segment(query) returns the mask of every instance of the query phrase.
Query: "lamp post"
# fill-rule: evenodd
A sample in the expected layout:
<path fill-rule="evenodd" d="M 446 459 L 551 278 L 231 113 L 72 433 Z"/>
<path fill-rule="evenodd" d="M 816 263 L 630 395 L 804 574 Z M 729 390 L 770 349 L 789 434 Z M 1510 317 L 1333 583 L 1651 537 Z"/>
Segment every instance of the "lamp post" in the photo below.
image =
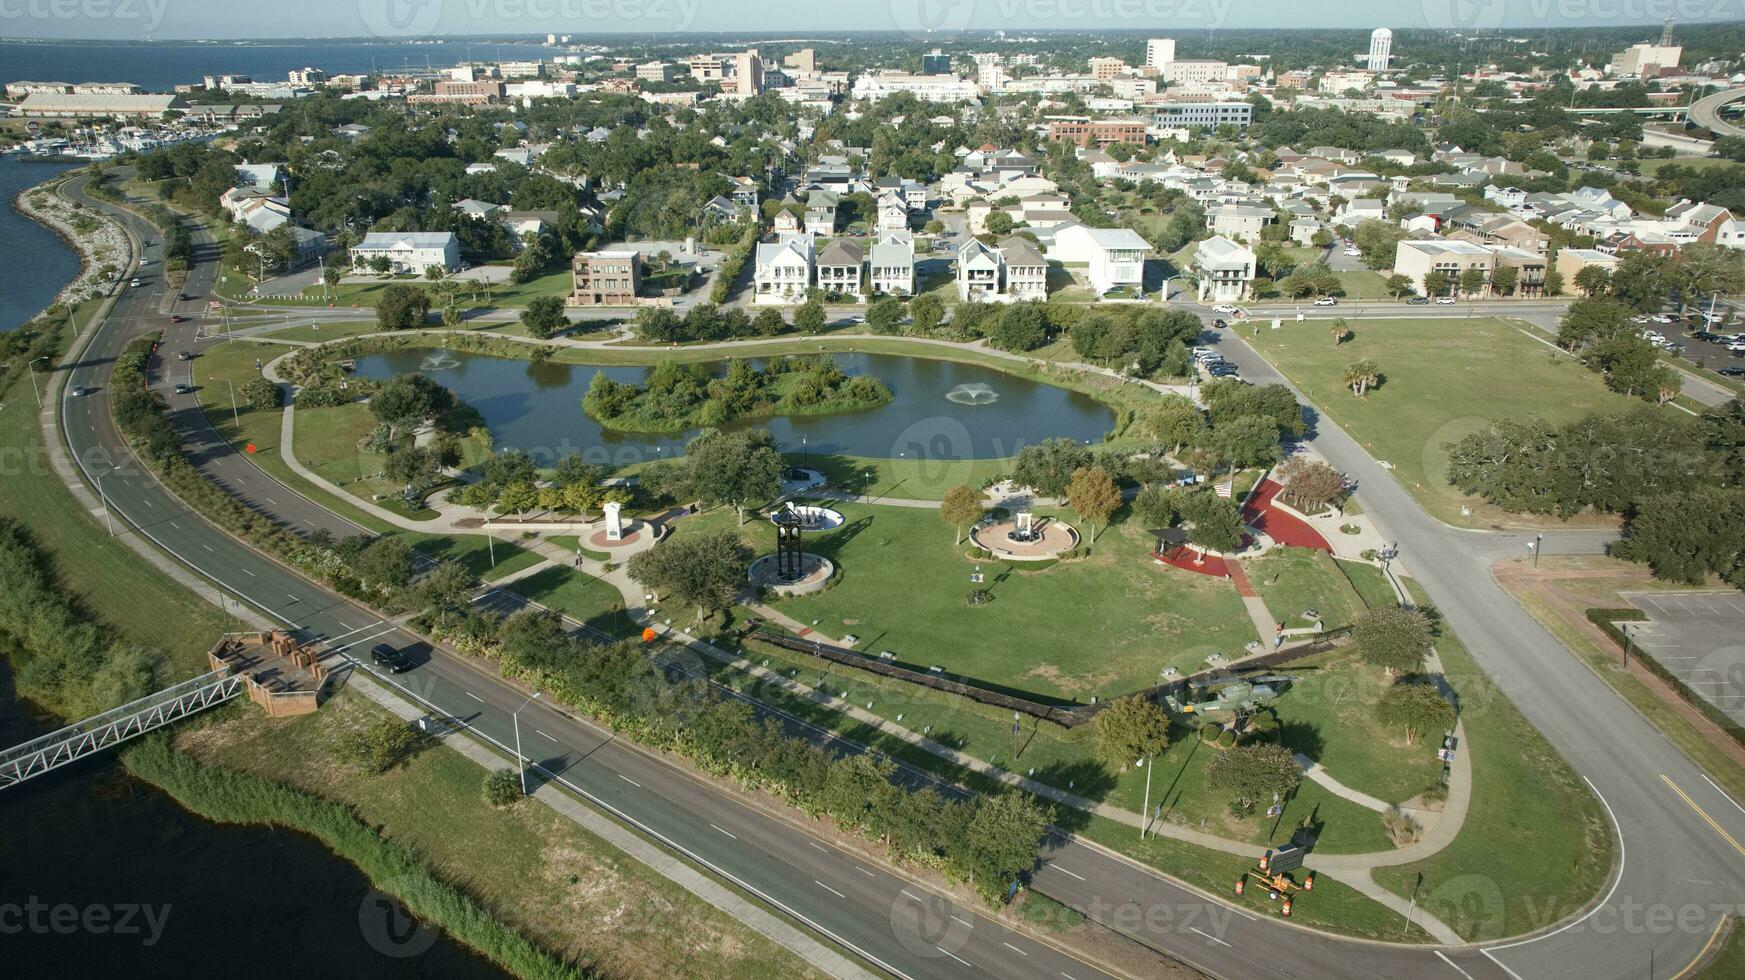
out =
<path fill-rule="evenodd" d="M 102 503 L 107 528 L 111 537 L 116 536 L 108 500 L 102 486 L 103 477 L 115 472 L 112 466 L 111 469 L 95 476 L 94 481 Z"/>
<path fill-rule="evenodd" d="M 1539 557 L 1542 550 L 1542 545 L 1544 534 L 1536 534 L 1535 542 L 1530 547 L 1533 554 L 1533 567 L 1536 569 L 1539 563 Z"/>
<path fill-rule="evenodd" d="M 1151 789 L 1153 762 L 1153 757 L 1147 756 L 1138 761 L 1137 765 L 1142 765 L 1146 770 L 1146 781 L 1144 797 L 1144 803 L 1142 809 L 1141 839 L 1145 838 L 1150 822 L 1149 813 L 1150 815 L 1149 797 Z"/>
<path fill-rule="evenodd" d="M 483 527 L 487 540 L 491 566 L 494 570 L 495 565 L 494 550 L 494 536 L 489 527 L 491 504 L 488 503 L 484 509 L 485 518 Z"/>
<path fill-rule="evenodd" d="M 528 795 L 526 776 L 526 765 L 522 752 L 518 718 L 520 712 L 529 704 L 541 696 L 541 692 L 535 690 L 512 714 L 516 751 L 517 764 L 520 775 L 521 788 L 523 796 Z"/>
<path fill-rule="evenodd" d="M 236 392 L 234 382 L 229 377 L 223 379 L 228 386 L 233 409 L 233 421 L 237 428 L 240 435 L 240 419 Z"/>
<path fill-rule="evenodd" d="M 50 359 L 47 355 L 32 360 L 27 366 L 27 373 L 30 377 L 34 395 L 39 409 L 43 406 L 39 388 L 34 376 L 33 364 Z"/>

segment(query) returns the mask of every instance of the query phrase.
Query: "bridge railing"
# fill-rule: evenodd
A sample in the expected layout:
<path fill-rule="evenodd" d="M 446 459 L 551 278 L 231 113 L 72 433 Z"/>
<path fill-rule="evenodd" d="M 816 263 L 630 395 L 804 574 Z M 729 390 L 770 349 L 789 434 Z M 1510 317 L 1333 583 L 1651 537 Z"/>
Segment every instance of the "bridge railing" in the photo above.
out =
<path fill-rule="evenodd" d="M 41 773 L 149 731 L 237 695 L 242 689 L 242 678 L 228 667 L 188 680 L 0 752 L 0 789 L 10 786 Z"/>

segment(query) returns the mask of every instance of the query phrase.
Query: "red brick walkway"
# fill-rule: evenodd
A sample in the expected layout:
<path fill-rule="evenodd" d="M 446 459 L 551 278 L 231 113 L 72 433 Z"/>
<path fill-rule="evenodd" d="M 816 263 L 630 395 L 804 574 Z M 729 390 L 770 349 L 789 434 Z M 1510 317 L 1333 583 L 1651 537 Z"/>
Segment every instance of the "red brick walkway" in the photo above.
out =
<path fill-rule="evenodd" d="M 1258 594 L 1251 585 L 1239 561 L 1232 559 L 1224 562 L 1229 576 L 1241 597 L 1256 597 Z"/>
<path fill-rule="evenodd" d="M 1274 499 L 1283 488 L 1275 481 L 1263 480 L 1244 504 L 1243 515 L 1245 523 L 1282 545 L 1309 548 L 1332 552 L 1331 546 L 1321 534 L 1299 517 L 1272 506 Z"/>

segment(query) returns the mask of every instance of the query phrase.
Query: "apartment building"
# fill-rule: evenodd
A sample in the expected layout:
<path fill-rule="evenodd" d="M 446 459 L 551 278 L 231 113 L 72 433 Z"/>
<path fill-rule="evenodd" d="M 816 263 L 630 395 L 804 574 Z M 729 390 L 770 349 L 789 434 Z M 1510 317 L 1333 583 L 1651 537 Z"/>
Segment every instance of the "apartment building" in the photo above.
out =
<path fill-rule="evenodd" d="M 640 286 L 640 254 L 633 249 L 578 252 L 572 259 L 573 288 L 567 304 L 574 306 L 635 306 Z"/>

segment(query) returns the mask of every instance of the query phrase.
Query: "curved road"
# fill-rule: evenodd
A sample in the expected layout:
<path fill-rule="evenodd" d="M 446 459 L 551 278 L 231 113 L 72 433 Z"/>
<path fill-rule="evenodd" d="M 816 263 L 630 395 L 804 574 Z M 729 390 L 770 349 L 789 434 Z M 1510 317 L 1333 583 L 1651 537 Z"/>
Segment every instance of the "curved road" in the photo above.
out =
<path fill-rule="evenodd" d="M 1399 537 L 1426 587 L 1485 667 L 1594 786 L 1613 813 L 1624 844 L 1622 870 L 1597 911 L 1535 941 L 1442 951 L 1380 946 L 1311 934 L 1242 912 L 1077 841 L 1055 842 L 1035 880 L 1038 889 L 1149 945 L 1217 975 L 1243 977 L 1290 975 L 1325 977 L 1631 977 L 1645 975 L 1650 954 L 1667 973 L 1691 961 L 1706 941 L 1720 912 L 1741 910 L 1745 852 L 1727 846 L 1718 829 L 1745 840 L 1745 816 L 1490 581 L 1487 561 L 1470 557 L 1468 536 L 1431 520 L 1345 435 L 1323 419 L 1313 438 L 1318 450 L 1361 481 L 1362 503 Z M 595 728 L 536 703 L 522 713 L 536 732 L 555 733 L 548 747 L 531 751 L 544 768 L 602 807 L 790 913 L 815 930 L 904 976 L 1089 977 L 1099 971 L 965 909 L 975 924 L 958 935 L 921 926 L 922 902 L 933 912 L 942 900 L 704 785 Z M 156 282 L 123 297 L 88 349 L 67 368 L 67 383 L 99 389 L 64 402 L 63 429 L 89 480 L 97 480 L 119 517 L 171 554 L 276 618 L 342 650 L 382 641 L 418 648 L 419 641 L 242 546 L 188 512 L 135 466 L 110 422 L 105 392 L 110 361 L 128 337 L 144 329 L 165 328 L 172 350 L 192 336 L 192 325 L 171 326 Z M 402 691 L 505 745 L 518 690 L 462 661 L 428 650 L 419 668 L 395 680 Z M 240 496 L 295 525 L 305 502 L 280 501 L 271 480 L 243 458 L 227 482 Z M 1267 381 L 1272 369 L 1241 342 L 1225 341 L 1226 354 L 1252 380 Z M 236 456 L 221 441 L 208 445 L 210 462 Z"/>
<path fill-rule="evenodd" d="M 1730 103 L 1745 99 L 1745 88 L 1738 88 L 1711 94 L 1691 104 L 1688 110 L 1687 118 L 1697 125 L 1709 130 L 1718 136 L 1745 137 L 1745 128 L 1724 120 L 1721 115 L 1721 109 Z"/>

